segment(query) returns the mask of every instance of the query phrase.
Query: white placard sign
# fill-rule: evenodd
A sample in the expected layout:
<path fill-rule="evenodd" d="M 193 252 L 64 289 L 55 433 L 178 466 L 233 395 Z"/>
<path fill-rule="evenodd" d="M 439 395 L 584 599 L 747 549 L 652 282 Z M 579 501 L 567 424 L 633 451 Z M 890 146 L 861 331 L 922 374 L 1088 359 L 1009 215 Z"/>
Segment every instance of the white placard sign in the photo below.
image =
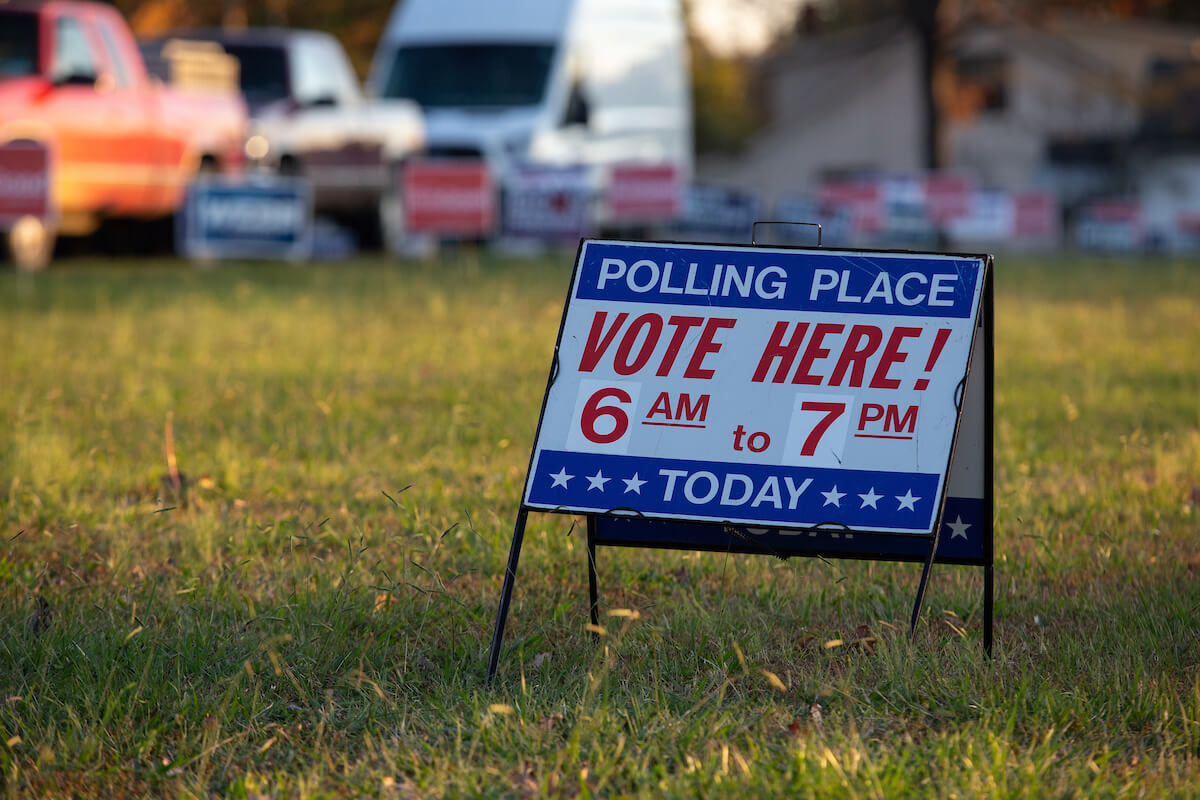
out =
<path fill-rule="evenodd" d="M 831 526 L 862 532 L 933 535 L 958 425 L 961 385 L 969 366 L 984 283 L 987 258 L 970 256 L 647 243 L 588 240 L 581 244 L 556 350 L 556 372 L 547 391 L 523 497 L 525 508 L 586 513 L 635 513 L 649 519 L 695 520 L 797 529 Z"/>

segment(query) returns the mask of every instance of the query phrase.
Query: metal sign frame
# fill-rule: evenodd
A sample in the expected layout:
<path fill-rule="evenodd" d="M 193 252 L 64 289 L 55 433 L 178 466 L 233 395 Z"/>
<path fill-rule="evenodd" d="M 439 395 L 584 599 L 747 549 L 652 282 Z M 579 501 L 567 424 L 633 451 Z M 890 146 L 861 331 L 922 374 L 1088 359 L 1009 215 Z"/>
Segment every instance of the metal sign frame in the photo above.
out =
<path fill-rule="evenodd" d="M 847 529 L 844 525 L 822 524 L 801 529 L 752 529 L 741 523 L 644 518 L 635 510 L 615 508 L 604 512 L 586 513 L 590 619 L 598 625 L 599 603 L 596 552 L 598 546 L 639 547 L 769 555 L 784 558 L 803 556 L 923 563 L 923 567 L 911 615 L 910 632 L 915 631 L 933 562 L 984 567 L 984 649 L 990 656 L 993 637 L 993 493 L 992 489 L 994 340 L 993 259 L 989 255 L 895 250 L 836 248 L 840 254 L 959 257 L 982 261 L 982 285 L 966 370 L 955 393 L 955 417 L 950 453 L 932 531 L 927 535 Z M 961 457 L 974 459 L 973 468 L 982 472 L 981 513 L 977 520 L 982 529 L 975 545 L 965 549 L 952 541 L 943 547 L 942 528 L 956 526 L 945 521 L 948 495 L 963 418 L 968 385 L 982 395 L 980 407 L 970 412 L 971 424 L 981 426 L 979 447 Z M 552 509 L 527 505 L 524 493 L 517 514 L 490 652 L 486 678 L 490 682 L 496 672 L 529 510 L 556 512 Z M 557 346 L 542 405 L 543 416 L 559 367 Z M 571 281 L 572 293 L 586 240 L 581 240 Z M 568 294 L 559 331 L 560 344 L 571 298 Z M 774 247 L 780 250 L 813 251 L 812 247 Z M 529 470 L 533 470 L 536 443 L 530 458 Z M 675 245 L 684 243 L 656 242 L 647 244 Z M 537 442 L 540 438 L 542 419 L 540 415 Z M 568 508 L 561 513 L 582 513 Z"/>

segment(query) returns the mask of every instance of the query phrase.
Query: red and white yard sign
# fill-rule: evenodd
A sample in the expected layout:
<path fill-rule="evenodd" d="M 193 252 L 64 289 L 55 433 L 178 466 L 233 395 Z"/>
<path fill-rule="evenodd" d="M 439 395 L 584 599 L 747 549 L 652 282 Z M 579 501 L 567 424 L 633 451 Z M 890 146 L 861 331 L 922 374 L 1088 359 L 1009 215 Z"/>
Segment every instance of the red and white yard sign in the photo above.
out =
<path fill-rule="evenodd" d="M 611 172 L 607 193 L 607 203 L 610 219 L 614 222 L 657 222 L 676 219 L 681 215 L 684 195 L 682 177 L 675 166 L 667 164 L 658 165 L 627 164 L 614 166 Z"/>
<path fill-rule="evenodd" d="M 410 162 L 404 166 L 402 176 L 403 198 L 406 228 L 409 232 L 457 236 L 482 236 L 490 234 L 496 226 L 496 200 L 493 179 L 486 163 L 482 161 L 427 160 Z"/>
<path fill-rule="evenodd" d="M 0 228 L 7 228 L 23 217 L 30 216 L 45 220 L 51 213 L 50 153 L 46 145 L 26 140 L 17 140 L 0 145 Z"/>

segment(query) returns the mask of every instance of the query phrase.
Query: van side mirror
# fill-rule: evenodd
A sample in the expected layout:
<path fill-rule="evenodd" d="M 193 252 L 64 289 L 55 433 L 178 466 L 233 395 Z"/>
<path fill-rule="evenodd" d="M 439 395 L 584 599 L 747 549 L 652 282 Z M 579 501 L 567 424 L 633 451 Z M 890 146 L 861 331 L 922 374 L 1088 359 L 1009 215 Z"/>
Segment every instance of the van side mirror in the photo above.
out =
<path fill-rule="evenodd" d="M 562 122 L 562 127 L 578 125 L 588 126 L 590 117 L 590 107 L 579 80 L 572 83 Z"/>

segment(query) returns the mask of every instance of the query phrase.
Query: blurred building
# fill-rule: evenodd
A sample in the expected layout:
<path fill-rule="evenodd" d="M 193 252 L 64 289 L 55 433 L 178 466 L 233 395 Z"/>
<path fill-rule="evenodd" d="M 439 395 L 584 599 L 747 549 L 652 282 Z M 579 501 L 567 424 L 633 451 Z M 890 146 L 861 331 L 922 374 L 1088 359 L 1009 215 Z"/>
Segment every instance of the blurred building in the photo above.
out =
<path fill-rule="evenodd" d="M 1143 20 L 1097 18 L 1063 13 L 1030 23 L 964 23 L 947 41 L 936 87 L 941 109 L 940 151 L 943 168 L 968 174 L 984 185 L 1013 190 L 1035 187 L 1054 190 L 1067 205 L 1098 194 L 1139 194 L 1139 176 L 1151 174 L 1160 158 L 1172 160 L 1171 175 L 1200 155 L 1200 29 Z M 920 56 L 918 38 L 898 19 L 846 31 L 800 35 L 762 65 L 769 122 L 740 157 L 706 158 L 698 168 L 703 180 L 756 190 L 766 201 L 788 194 L 815 190 L 822 180 L 853 173 L 911 173 L 923 170 Z"/>
<path fill-rule="evenodd" d="M 712 156 L 701 159 L 697 171 L 702 181 L 739 187 L 755 192 L 769 202 L 785 195 L 814 190 L 822 179 L 858 172 L 915 172 L 923 166 L 921 152 L 919 57 L 917 38 L 905 27 L 890 19 L 848 31 L 799 37 L 791 46 L 772 55 L 761 66 L 762 87 L 768 122 L 751 140 L 746 152 L 733 156 Z"/>

